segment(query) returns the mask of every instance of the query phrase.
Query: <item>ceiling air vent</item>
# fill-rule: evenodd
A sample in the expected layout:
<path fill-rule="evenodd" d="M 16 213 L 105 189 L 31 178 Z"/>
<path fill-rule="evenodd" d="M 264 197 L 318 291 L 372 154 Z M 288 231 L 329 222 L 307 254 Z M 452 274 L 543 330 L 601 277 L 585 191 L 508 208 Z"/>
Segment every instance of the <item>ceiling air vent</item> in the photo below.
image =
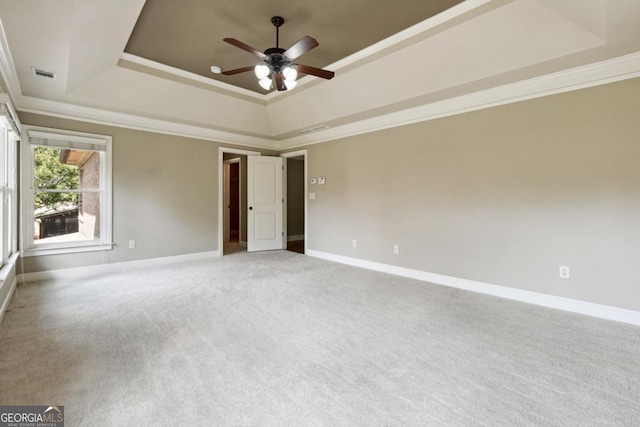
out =
<path fill-rule="evenodd" d="M 56 80 L 57 76 L 57 73 L 55 72 L 48 71 L 33 67 L 31 68 L 32 72 L 35 77 L 37 77 L 52 80 Z"/>

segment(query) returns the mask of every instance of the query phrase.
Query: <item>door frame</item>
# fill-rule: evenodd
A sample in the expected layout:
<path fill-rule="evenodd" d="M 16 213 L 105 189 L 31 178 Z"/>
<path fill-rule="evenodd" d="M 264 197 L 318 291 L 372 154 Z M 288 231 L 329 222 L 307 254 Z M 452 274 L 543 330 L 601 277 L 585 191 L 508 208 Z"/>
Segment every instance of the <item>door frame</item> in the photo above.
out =
<path fill-rule="evenodd" d="M 294 151 L 280 154 L 280 156 L 286 159 L 294 157 L 304 157 L 304 249 L 305 255 L 307 254 L 308 240 L 308 161 L 308 153 L 306 148 L 302 150 Z M 287 209 L 288 197 L 286 184 L 287 182 L 287 173 L 288 169 L 285 165 L 285 175 L 283 179 L 283 195 L 285 200 L 283 216 L 284 246 L 285 250 L 288 238 L 287 221 Z"/>
<path fill-rule="evenodd" d="M 256 156 L 260 156 L 261 152 L 244 150 L 226 147 L 219 147 L 218 156 L 218 225 L 218 248 L 219 256 L 224 256 L 224 154 L 229 153 L 243 155 L 247 156 L 251 155 Z"/>

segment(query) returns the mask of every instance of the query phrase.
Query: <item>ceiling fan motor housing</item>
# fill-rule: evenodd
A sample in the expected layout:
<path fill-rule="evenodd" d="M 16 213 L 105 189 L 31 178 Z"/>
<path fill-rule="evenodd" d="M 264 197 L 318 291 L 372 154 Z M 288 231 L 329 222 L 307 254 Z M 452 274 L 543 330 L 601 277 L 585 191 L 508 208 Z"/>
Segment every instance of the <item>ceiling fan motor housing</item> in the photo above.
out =
<path fill-rule="evenodd" d="M 285 49 L 274 47 L 276 48 L 269 48 L 264 52 L 266 56 L 264 60 L 269 67 L 276 73 L 280 72 L 291 64 L 291 60 L 284 55 Z"/>

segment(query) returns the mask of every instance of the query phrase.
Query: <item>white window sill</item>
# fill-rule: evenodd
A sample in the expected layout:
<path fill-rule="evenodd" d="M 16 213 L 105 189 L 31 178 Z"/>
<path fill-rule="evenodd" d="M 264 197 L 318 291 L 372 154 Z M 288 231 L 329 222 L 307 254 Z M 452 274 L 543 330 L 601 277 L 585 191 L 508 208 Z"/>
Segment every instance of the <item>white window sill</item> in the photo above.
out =
<path fill-rule="evenodd" d="M 106 244 L 99 244 L 75 246 L 59 247 L 34 248 L 26 249 L 22 252 L 22 257 L 27 257 L 51 255 L 87 252 L 113 250 L 113 243 L 108 243 Z"/>

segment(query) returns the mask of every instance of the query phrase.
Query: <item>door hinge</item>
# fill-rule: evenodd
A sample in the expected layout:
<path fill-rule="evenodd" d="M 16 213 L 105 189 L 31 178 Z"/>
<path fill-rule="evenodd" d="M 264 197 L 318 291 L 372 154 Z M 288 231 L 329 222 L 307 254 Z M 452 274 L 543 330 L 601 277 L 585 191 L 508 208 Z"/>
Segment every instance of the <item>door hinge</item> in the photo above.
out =
<path fill-rule="evenodd" d="M 284 199 L 282 199 L 282 203 L 284 203 Z"/>
<path fill-rule="evenodd" d="M 284 236 L 284 232 L 282 232 L 282 236 Z"/>

